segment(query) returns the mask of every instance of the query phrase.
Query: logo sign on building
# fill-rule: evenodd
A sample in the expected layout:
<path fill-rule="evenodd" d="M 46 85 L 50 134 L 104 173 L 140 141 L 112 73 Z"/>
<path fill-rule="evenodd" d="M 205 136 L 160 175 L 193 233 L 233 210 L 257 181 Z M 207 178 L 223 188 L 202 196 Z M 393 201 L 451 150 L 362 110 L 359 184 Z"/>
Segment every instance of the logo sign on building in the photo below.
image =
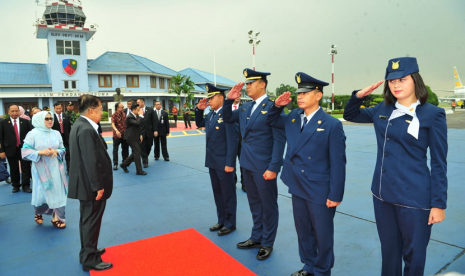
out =
<path fill-rule="evenodd" d="M 75 73 L 77 69 L 78 63 L 76 60 L 72 59 L 63 59 L 62 64 L 62 66 L 64 70 L 67 75 L 71 76 Z"/>

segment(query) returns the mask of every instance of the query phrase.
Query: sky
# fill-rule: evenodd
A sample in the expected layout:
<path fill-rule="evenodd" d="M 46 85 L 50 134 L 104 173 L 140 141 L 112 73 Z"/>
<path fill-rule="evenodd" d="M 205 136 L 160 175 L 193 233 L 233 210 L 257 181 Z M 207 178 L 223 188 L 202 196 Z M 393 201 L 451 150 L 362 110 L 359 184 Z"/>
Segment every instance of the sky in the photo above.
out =
<path fill-rule="evenodd" d="M 424 81 L 440 96 L 453 96 L 440 90 L 450 90 L 454 88 L 453 69 L 455 65 L 465 82 L 465 0 L 350 0 L 289 0 L 285 1 L 203 0 L 172 0 L 168 1 L 152 0 L 125 1 L 121 0 L 82 0 L 83 10 L 87 17 L 86 23 L 98 25 L 96 34 L 88 42 L 88 59 L 95 59 L 106 51 L 127 52 L 148 58 L 174 70 L 179 71 L 189 67 L 221 75 L 237 82 L 243 81 L 242 69 L 253 67 L 252 47 L 248 42 L 248 30 L 259 31 L 260 44 L 256 47 L 255 66 L 258 71 L 270 72 L 268 90 L 273 92 L 281 83 L 296 86 L 294 77 L 297 72 L 304 72 L 318 79 L 331 83 L 331 57 L 328 53 L 331 45 L 336 44 L 338 53 L 335 57 L 335 95 L 348 94 L 383 79 L 389 59 L 404 56 L 416 57 Z M 45 0 L 39 0 L 39 5 L 33 0 L 0 0 L 0 62 L 47 63 L 47 49 L 46 40 L 36 38 L 33 24 L 38 17 L 42 17 Z M 326 96 L 331 93 L 331 85 L 324 90 Z M 382 93 L 381 89 L 374 93 Z"/>

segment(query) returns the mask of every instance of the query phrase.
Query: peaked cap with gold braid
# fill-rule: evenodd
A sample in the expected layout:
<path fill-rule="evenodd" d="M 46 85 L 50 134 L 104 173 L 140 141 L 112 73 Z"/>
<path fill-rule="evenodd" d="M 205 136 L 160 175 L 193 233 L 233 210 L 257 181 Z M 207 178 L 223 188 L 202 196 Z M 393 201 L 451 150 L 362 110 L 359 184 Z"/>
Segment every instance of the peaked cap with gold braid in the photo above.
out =
<path fill-rule="evenodd" d="M 208 94 L 207 98 L 209 99 L 218 94 L 223 94 L 224 96 L 224 92 L 228 89 L 219 88 L 209 83 L 206 83 L 206 90 L 208 93 Z"/>
<path fill-rule="evenodd" d="M 261 72 L 252 70 L 252 69 L 247 68 L 243 70 L 243 74 L 246 79 L 245 81 L 246 85 L 247 83 L 251 83 L 259 79 L 261 79 L 266 80 L 266 76 L 270 75 L 272 73 L 265 72 Z"/>
<path fill-rule="evenodd" d="M 317 89 L 322 92 L 323 92 L 323 87 L 329 85 L 329 84 L 320 80 L 314 78 L 302 72 L 298 72 L 295 76 L 296 83 L 298 84 L 298 90 L 295 92 L 300 93 L 309 92 Z"/>

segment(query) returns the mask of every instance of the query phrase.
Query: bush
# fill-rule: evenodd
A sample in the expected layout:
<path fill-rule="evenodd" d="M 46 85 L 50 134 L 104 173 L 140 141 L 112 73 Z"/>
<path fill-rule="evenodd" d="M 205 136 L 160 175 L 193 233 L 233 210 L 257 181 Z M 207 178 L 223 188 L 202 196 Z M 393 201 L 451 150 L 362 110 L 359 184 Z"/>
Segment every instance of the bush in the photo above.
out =
<path fill-rule="evenodd" d="M 101 119 L 101 121 L 108 121 L 109 120 L 108 116 L 108 112 L 104 111 L 103 111 Z"/>

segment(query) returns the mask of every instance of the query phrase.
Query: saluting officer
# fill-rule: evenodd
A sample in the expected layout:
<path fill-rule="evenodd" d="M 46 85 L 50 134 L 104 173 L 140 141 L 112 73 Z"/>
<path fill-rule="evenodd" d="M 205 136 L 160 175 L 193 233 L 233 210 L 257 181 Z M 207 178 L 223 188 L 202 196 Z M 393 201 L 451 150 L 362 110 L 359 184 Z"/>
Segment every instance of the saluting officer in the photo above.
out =
<path fill-rule="evenodd" d="M 323 87 L 329 84 L 314 78 L 302 72 L 298 72 L 295 77 L 298 87 L 297 101 L 299 108 L 286 115 L 282 113 L 285 106 L 291 101 L 290 92 L 285 92 L 278 98 L 268 114 L 267 123 L 274 127 L 285 130 L 288 147 L 285 156 L 281 178 L 289 188 L 292 198 L 294 218 L 298 239 L 300 259 L 304 264 L 302 269 L 292 274 L 291 276 L 324 275 L 330 275 L 334 262 L 333 246 L 334 242 L 334 225 L 333 221 L 336 208 L 342 201 L 344 192 L 346 159 L 345 148 L 345 136 L 341 122 L 328 114 L 318 105 L 323 93 Z"/>
<path fill-rule="evenodd" d="M 268 259 L 272 251 L 277 231 L 279 214 L 277 200 L 278 191 L 276 178 L 282 165 L 285 142 L 284 131 L 279 129 L 270 127 L 266 122 L 267 114 L 273 103 L 266 95 L 267 77 L 270 73 L 256 71 L 249 69 L 243 69 L 248 96 L 254 100 L 246 103 L 239 109 L 233 111 L 232 106 L 234 100 L 240 96 L 244 83 L 237 83 L 228 94 L 228 98 L 223 105 L 223 112 L 224 120 L 228 122 L 239 122 L 240 129 L 242 136 L 242 143 L 240 165 L 243 169 L 245 186 L 254 224 L 250 238 L 243 242 L 238 243 L 237 247 L 243 249 L 260 248 L 256 259 L 263 260 Z"/>
<path fill-rule="evenodd" d="M 427 102 L 428 92 L 420 74 L 416 58 L 410 57 L 390 59 L 386 69 L 384 91 L 383 90 L 384 101 L 371 108 L 359 109 L 365 98 L 384 82 L 380 81 L 359 91 L 354 91 L 345 108 L 344 120 L 361 123 L 373 123 L 377 139 L 378 151 L 375 170 L 372 183 L 372 190 L 376 223 L 381 244 L 382 262 L 382 276 L 402 275 L 402 260 L 404 260 L 404 275 L 424 275 L 426 252 L 431 233 L 432 224 L 440 222 L 445 218 L 445 212 L 447 196 L 447 127 L 445 110 Z M 430 170 L 427 164 L 428 147 L 430 154 Z"/>
<path fill-rule="evenodd" d="M 236 159 L 238 139 L 238 131 L 236 123 L 228 123 L 223 120 L 223 112 L 224 92 L 228 89 L 221 89 L 207 82 L 206 89 L 209 93 L 207 98 L 202 100 L 198 105 L 199 110 L 204 110 L 207 106 L 207 99 L 212 111 L 201 121 L 205 123 L 206 131 L 206 145 L 205 166 L 209 168 L 209 172 L 211 180 L 215 202 L 217 209 L 218 223 L 210 227 L 210 231 L 219 231 L 217 235 L 221 236 L 229 234 L 236 229 L 236 213 L 237 201 L 235 188 L 234 175 L 236 164 Z"/>

